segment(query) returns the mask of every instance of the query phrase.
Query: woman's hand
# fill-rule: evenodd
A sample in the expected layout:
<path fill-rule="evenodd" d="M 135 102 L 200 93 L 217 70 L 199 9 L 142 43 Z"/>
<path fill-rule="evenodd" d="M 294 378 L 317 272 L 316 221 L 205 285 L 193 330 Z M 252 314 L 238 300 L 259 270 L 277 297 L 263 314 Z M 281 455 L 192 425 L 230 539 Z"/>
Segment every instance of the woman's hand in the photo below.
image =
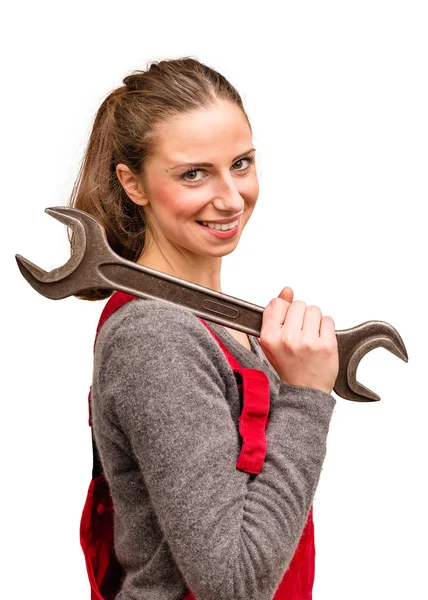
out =
<path fill-rule="evenodd" d="M 308 306 L 302 301 L 293 301 L 293 289 L 285 286 L 277 298 L 273 298 L 266 307 L 262 316 L 262 326 L 260 336 L 260 343 L 267 359 L 272 365 L 280 377 L 282 383 L 317 388 L 328 393 L 332 391 L 338 374 L 339 366 L 337 339 L 335 333 L 335 324 L 331 316 L 322 316 L 321 310 L 315 305 Z"/>

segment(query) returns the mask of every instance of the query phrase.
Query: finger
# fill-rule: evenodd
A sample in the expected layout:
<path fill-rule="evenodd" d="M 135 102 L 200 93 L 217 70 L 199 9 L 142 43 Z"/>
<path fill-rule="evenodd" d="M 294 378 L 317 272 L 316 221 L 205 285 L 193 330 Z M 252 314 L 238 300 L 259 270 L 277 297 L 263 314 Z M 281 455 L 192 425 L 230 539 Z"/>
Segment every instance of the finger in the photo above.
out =
<path fill-rule="evenodd" d="M 303 335 L 306 339 L 317 338 L 320 336 L 320 328 L 322 316 L 319 306 L 311 305 L 306 308 L 302 329 Z"/>
<path fill-rule="evenodd" d="M 285 286 L 281 291 L 278 297 L 279 297 L 286 301 L 290 303 L 293 301 L 294 292 L 293 291 L 289 286 Z"/>
<path fill-rule="evenodd" d="M 273 298 L 262 313 L 262 326 L 264 338 L 269 338 L 276 337 L 281 329 L 285 320 L 290 303 L 279 298 Z"/>
<path fill-rule="evenodd" d="M 335 336 L 335 323 L 331 316 L 323 316 L 321 320 L 320 329 L 320 337 L 326 340 L 331 339 Z"/>
<path fill-rule="evenodd" d="M 292 338 L 296 339 L 301 337 L 303 321 L 306 308 L 306 304 L 302 301 L 293 301 L 290 305 L 288 309 L 283 329 L 283 333 Z"/>

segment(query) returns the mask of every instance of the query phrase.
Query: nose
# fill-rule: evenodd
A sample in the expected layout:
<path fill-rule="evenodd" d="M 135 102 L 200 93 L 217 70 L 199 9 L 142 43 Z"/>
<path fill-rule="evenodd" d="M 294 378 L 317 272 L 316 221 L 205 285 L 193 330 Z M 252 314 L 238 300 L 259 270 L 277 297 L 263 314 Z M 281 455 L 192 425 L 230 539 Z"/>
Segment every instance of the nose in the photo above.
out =
<path fill-rule="evenodd" d="M 239 180 L 228 173 L 228 174 L 219 177 L 216 183 L 214 194 L 215 196 L 213 202 L 214 206 L 219 210 L 226 211 L 236 214 L 242 211 L 244 207 L 244 200 L 239 190 Z"/>

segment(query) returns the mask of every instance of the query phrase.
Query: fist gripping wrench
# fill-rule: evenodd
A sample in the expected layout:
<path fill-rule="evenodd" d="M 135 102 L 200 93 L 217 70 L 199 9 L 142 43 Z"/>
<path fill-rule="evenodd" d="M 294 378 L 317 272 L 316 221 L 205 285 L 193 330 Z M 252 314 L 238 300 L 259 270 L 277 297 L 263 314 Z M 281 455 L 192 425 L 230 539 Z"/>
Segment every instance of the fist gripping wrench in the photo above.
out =
<path fill-rule="evenodd" d="M 45 208 L 48 214 L 74 230 L 76 243 L 73 253 L 65 265 L 46 272 L 17 253 L 16 258 L 21 273 L 34 289 L 47 298 L 58 300 L 90 290 L 117 290 L 142 298 L 157 299 L 187 308 L 194 314 L 208 320 L 260 338 L 263 307 L 245 301 L 138 264 L 120 257 L 109 245 L 104 228 L 94 217 L 79 209 L 68 207 Z M 344 399 L 362 402 L 379 401 L 379 396 L 356 380 L 356 371 L 361 358 L 374 348 L 383 347 L 407 363 L 408 357 L 404 343 L 395 328 L 383 321 L 368 321 L 348 329 L 335 331 L 338 343 L 339 369 L 333 392 Z"/>

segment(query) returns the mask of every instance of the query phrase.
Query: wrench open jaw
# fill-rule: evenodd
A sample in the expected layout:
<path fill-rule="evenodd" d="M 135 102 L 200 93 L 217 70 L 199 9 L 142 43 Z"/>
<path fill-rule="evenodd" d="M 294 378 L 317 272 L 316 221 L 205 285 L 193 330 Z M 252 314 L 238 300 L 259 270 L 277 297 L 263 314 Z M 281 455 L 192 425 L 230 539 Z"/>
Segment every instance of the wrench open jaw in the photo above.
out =
<path fill-rule="evenodd" d="M 73 229 L 76 241 L 74 252 L 65 265 L 47 272 L 17 253 L 16 258 L 21 273 L 34 289 L 47 298 L 60 299 L 96 289 L 121 291 L 142 298 L 161 300 L 188 309 L 198 317 L 259 337 L 261 332 L 263 307 L 248 302 L 138 264 L 123 258 L 113 251 L 108 242 L 104 228 L 94 217 L 79 209 L 68 207 L 45 208 L 46 213 Z M 333 389 L 336 394 L 345 399 L 362 402 L 377 401 L 381 398 L 356 380 L 357 367 L 363 356 L 375 347 L 383 347 L 407 363 L 408 357 L 404 343 L 395 328 L 383 321 L 369 321 L 350 329 L 336 330 L 339 358 L 339 372 Z"/>

